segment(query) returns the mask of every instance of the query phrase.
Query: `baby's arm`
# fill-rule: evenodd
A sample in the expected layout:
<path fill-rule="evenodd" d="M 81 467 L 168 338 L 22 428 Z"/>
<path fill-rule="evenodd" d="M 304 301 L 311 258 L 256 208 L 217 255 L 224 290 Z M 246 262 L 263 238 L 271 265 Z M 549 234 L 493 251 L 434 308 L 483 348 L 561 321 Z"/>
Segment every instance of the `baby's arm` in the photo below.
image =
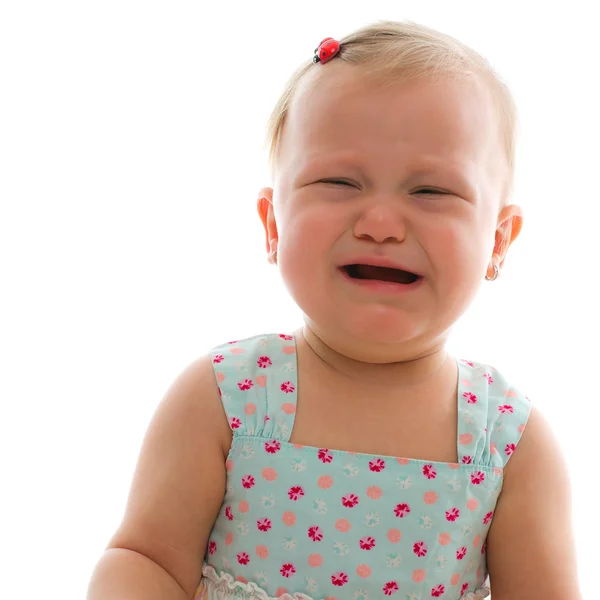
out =
<path fill-rule="evenodd" d="M 202 358 L 189 365 L 172 384 L 156 411 L 146 433 L 133 479 L 124 518 L 95 569 L 88 591 L 88 600 L 182 600 L 192 598 L 201 577 L 201 569 L 208 537 L 221 505 L 225 490 L 225 460 L 232 436 L 218 393 L 210 358 Z"/>
<path fill-rule="evenodd" d="M 573 535 L 572 531 L 570 485 L 565 461 L 548 425 L 539 412 L 534 408 L 516 450 L 505 468 L 505 478 L 488 537 L 488 565 L 493 600 L 581 600 L 578 582 Z"/>

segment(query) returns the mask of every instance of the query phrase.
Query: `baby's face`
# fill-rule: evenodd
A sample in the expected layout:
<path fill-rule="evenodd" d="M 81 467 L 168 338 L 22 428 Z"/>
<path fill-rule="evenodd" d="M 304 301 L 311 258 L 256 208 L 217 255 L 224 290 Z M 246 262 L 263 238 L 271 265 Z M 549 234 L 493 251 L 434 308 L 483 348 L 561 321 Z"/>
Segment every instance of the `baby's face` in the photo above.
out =
<path fill-rule="evenodd" d="M 450 327 L 467 308 L 480 285 L 492 255 L 501 191 L 506 165 L 500 142 L 498 122 L 486 89 L 473 81 L 433 83 L 418 81 L 385 89 L 373 87 L 357 67 L 332 62 L 318 82 L 306 84 L 294 101 L 284 130 L 274 189 L 274 210 L 278 233 L 278 264 L 288 289 L 313 326 L 326 338 L 350 337 L 372 343 L 395 344 L 436 338 Z M 423 277 L 417 286 L 396 291 L 360 285 L 349 276 L 343 265 L 371 258 L 383 258 Z"/>

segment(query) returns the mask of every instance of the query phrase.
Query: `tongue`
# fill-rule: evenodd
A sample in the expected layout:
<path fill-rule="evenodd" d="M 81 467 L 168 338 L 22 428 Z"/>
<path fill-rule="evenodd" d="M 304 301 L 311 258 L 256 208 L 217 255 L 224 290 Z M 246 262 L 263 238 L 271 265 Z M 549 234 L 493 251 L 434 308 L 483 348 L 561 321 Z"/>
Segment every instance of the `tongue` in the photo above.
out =
<path fill-rule="evenodd" d="M 358 278 L 365 279 L 378 280 L 403 284 L 410 284 L 417 280 L 417 276 L 411 273 L 397 269 L 367 265 L 355 265 L 355 272 Z"/>

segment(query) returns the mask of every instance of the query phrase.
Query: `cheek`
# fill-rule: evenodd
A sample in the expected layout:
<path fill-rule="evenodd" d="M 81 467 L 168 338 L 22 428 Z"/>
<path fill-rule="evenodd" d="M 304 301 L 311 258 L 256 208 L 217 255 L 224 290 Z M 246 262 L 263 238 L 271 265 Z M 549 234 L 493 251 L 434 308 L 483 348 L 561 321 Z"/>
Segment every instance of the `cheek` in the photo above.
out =
<path fill-rule="evenodd" d="M 278 252 L 282 261 L 291 260 L 298 262 L 312 262 L 319 256 L 321 261 L 344 230 L 342 220 L 335 210 L 325 210 L 321 207 L 315 206 L 307 206 L 300 210 L 295 210 L 293 206 L 283 215 L 279 227 L 279 237 Z"/>
<path fill-rule="evenodd" d="M 461 221 L 439 228 L 436 232 L 432 232 L 430 248 L 433 252 L 435 262 L 439 265 L 443 272 L 449 272 L 453 274 L 453 278 L 462 280 L 478 278 L 486 263 L 487 257 L 486 251 L 488 245 L 485 238 L 481 232 L 481 227 L 473 223 Z"/>

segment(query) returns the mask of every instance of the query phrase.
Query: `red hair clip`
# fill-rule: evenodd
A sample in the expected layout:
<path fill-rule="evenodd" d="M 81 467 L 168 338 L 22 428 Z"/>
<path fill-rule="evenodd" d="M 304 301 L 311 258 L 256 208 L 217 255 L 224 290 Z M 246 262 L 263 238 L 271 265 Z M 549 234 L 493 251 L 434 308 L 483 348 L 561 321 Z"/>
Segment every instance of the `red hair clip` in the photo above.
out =
<path fill-rule="evenodd" d="M 314 51 L 313 63 L 317 63 L 320 62 L 324 64 L 333 58 L 339 51 L 340 47 L 340 42 L 330 37 L 328 37 L 321 41 L 318 47 Z"/>

